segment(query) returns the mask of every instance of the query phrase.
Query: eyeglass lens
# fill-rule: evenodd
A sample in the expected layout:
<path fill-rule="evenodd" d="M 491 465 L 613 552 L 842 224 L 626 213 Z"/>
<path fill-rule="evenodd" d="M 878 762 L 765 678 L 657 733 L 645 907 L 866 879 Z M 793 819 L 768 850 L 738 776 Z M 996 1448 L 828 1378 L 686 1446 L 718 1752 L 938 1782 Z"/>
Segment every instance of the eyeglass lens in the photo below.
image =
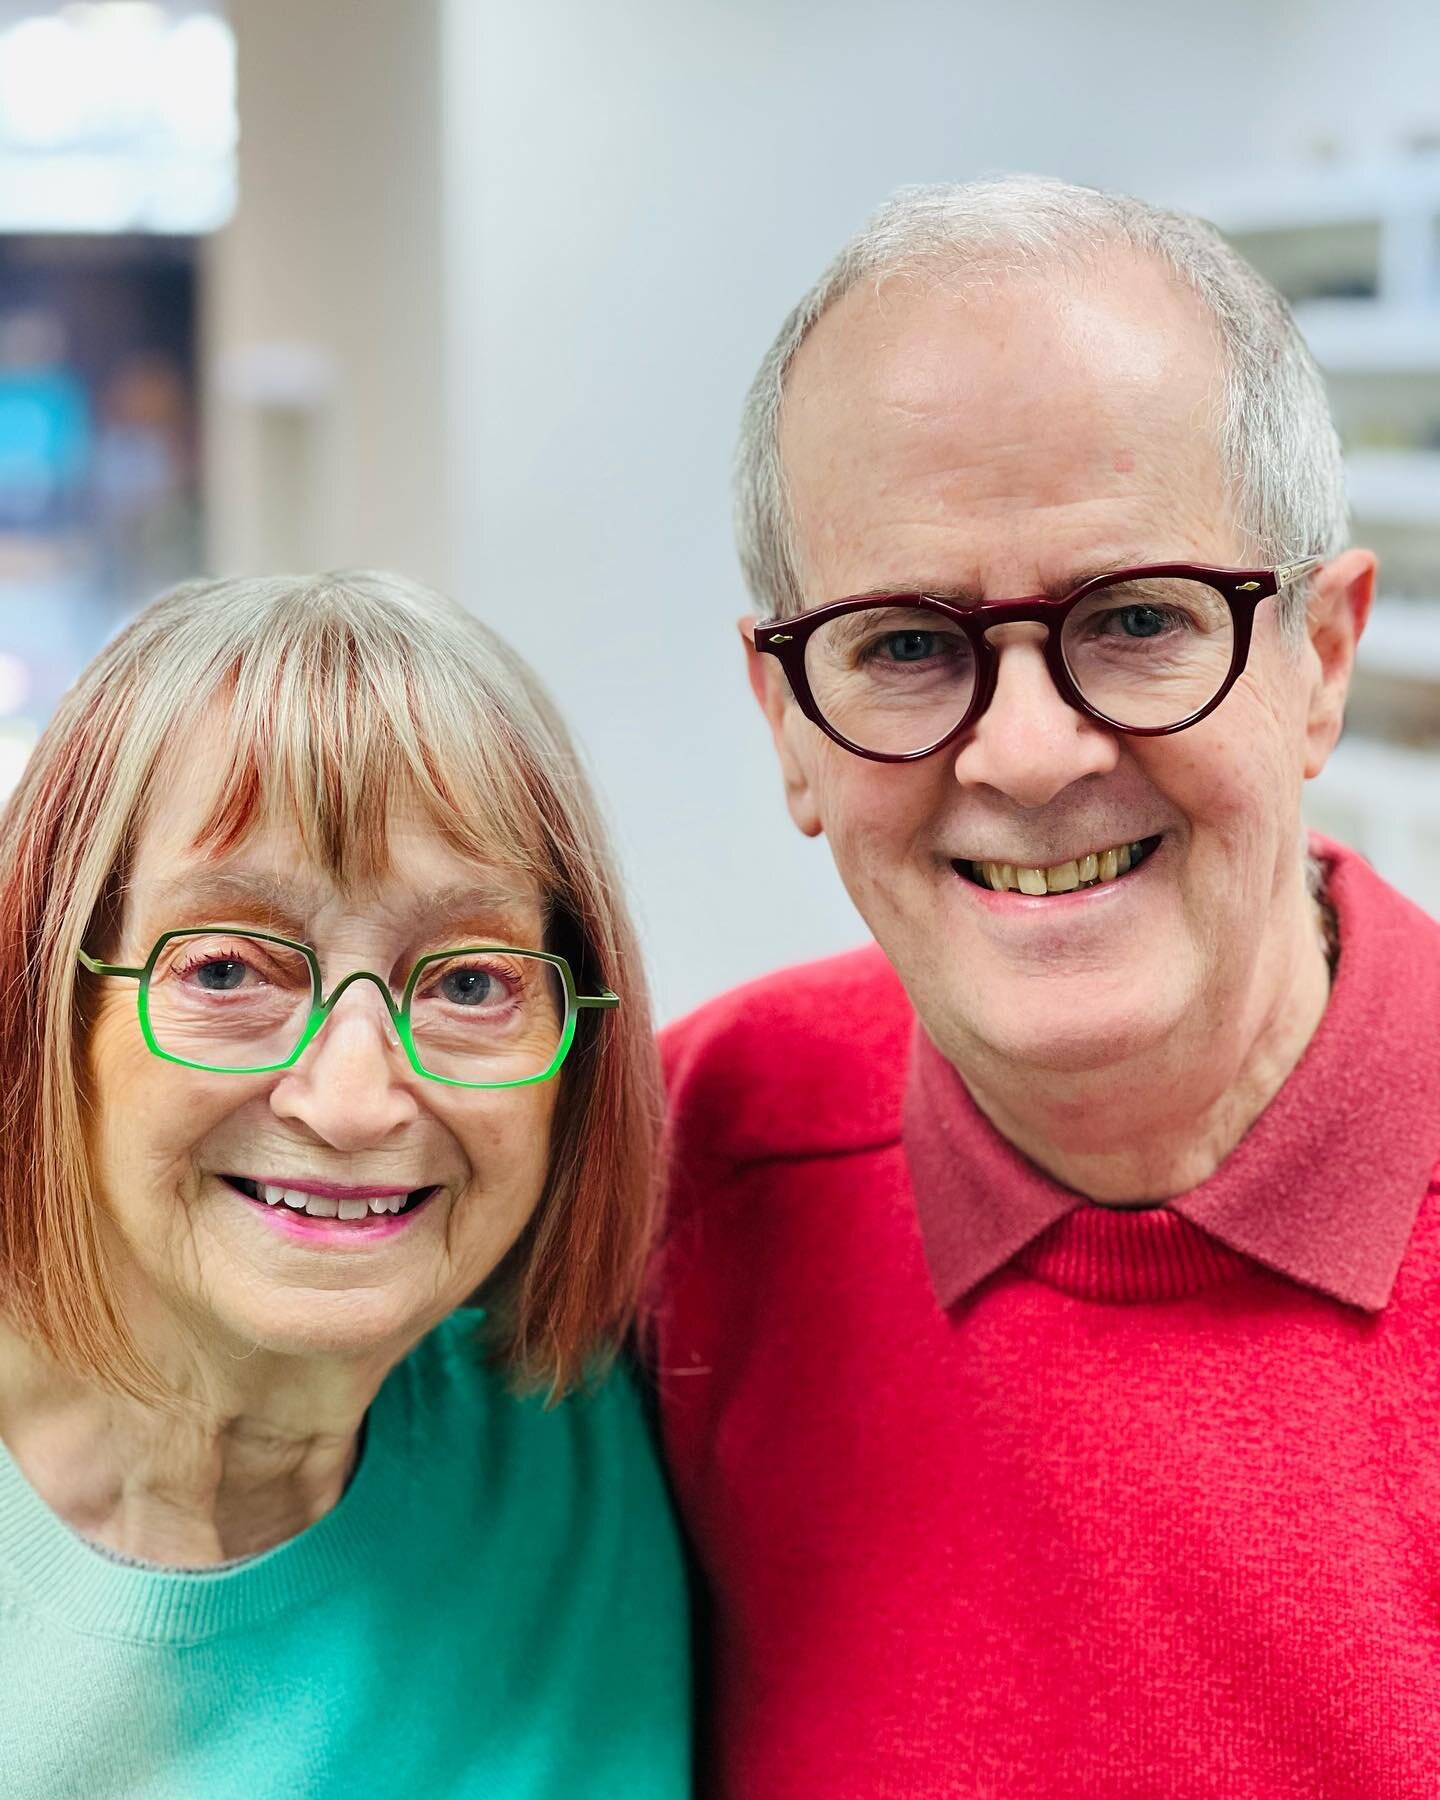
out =
<path fill-rule="evenodd" d="M 142 997 L 155 1044 L 169 1056 L 214 1070 L 254 1070 L 286 1062 L 301 1041 L 314 1003 L 310 962 L 289 946 L 237 932 L 214 930 L 173 937 L 160 953 Z M 424 964 L 410 1001 L 410 1027 L 417 1058 L 427 1073 L 458 1081 L 492 1084 L 523 1080 L 545 1073 L 560 1047 L 567 1016 L 567 996 L 559 969 L 544 959 L 518 951 L 466 950 Z"/>
<path fill-rule="evenodd" d="M 1066 670 L 1088 704 L 1120 725 L 1152 728 L 1177 724 L 1204 706 L 1222 689 L 1235 650 L 1233 618 L 1225 597 L 1207 584 L 1190 579 L 1149 577 L 1094 590 L 1069 611 L 1060 636 Z M 925 749 L 949 735 L 967 711 L 976 690 L 976 659 L 969 641 L 954 620 L 923 607 L 876 606 L 840 615 L 815 629 L 806 644 L 805 667 L 813 699 L 829 725 L 842 737 L 866 750 L 899 755 Z"/>

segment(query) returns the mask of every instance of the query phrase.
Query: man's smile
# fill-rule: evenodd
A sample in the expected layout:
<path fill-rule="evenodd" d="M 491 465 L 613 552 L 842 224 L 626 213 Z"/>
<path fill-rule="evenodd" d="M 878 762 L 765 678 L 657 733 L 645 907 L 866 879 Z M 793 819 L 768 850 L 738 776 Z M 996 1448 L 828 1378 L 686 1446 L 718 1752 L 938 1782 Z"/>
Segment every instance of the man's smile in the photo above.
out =
<path fill-rule="evenodd" d="M 1141 864 L 1160 844 L 1163 833 L 1083 853 L 1077 857 L 1049 864 L 1029 865 L 1009 862 L 956 859 L 951 865 L 971 883 L 995 891 L 1015 891 L 1034 897 L 1066 893 L 1114 882 Z"/>

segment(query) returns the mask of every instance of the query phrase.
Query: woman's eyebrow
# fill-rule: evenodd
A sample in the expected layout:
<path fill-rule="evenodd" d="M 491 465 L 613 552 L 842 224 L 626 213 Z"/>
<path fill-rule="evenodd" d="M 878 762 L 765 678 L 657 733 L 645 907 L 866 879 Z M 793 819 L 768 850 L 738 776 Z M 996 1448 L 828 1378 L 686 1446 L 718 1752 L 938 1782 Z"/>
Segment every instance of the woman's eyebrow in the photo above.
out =
<path fill-rule="evenodd" d="M 283 929 L 286 934 L 302 938 L 319 902 L 319 895 L 279 876 L 260 871 L 205 870 L 201 868 L 158 885 L 146 910 L 166 921 L 184 916 L 186 923 L 225 923 L 228 919 L 263 920 Z M 382 911 L 410 923 L 501 926 L 530 922 L 536 908 L 535 894 L 498 880 L 490 882 L 456 883 L 418 894 Z"/>
<path fill-rule="evenodd" d="M 417 919 L 455 924 L 473 921 L 514 921 L 533 916 L 537 907 L 535 894 L 500 882 L 473 884 L 457 884 L 427 893 L 407 910 Z"/>
<path fill-rule="evenodd" d="M 216 909 L 219 914 L 233 914 L 238 907 L 253 916 L 258 914 L 298 932 L 312 909 L 315 897 L 280 877 L 260 872 L 198 869 L 160 884 L 153 892 L 152 910 L 165 915 L 201 908 Z"/>

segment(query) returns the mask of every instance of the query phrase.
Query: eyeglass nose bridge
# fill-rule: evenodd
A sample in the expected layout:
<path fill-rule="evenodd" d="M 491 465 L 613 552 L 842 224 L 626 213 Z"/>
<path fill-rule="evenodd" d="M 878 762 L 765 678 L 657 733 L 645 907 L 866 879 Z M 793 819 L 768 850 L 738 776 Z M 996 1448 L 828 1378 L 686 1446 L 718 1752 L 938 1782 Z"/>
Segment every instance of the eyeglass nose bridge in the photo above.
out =
<path fill-rule="evenodd" d="M 334 1008 L 347 989 L 358 983 L 369 982 L 378 989 L 385 1004 L 387 1024 L 391 1043 L 402 1044 L 402 1022 L 401 1009 L 388 985 L 378 974 L 368 970 L 358 970 L 346 975 L 326 997 L 320 989 L 317 965 L 316 980 L 316 995 L 311 1027 L 306 1036 L 306 1045 L 316 1037 L 321 1028 L 330 1018 Z"/>
<path fill-rule="evenodd" d="M 1090 711 L 1076 689 L 1065 665 L 1061 643 L 1061 627 L 1071 597 L 1036 595 L 985 604 L 984 608 L 963 608 L 941 601 L 929 600 L 930 606 L 956 620 L 967 634 L 975 657 L 975 688 L 964 716 L 942 742 L 947 747 L 973 730 L 989 708 L 997 691 L 1001 656 L 1007 644 L 994 642 L 992 632 L 1017 624 L 1039 626 L 1039 636 L 1032 640 L 1043 658 L 1051 685 L 1064 704 L 1086 716 Z"/>
<path fill-rule="evenodd" d="M 970 636 L 976 657 L 975 690 L 965 716 L 951 736 L 952 741 L 973 731 L 990 707 L 997 693 L 1002 654 L 1013 645 L 1007 641 L 997 642 L 992 634 L 1015 625 L 1037 626 L 1038 634 L 1017 641 L 1029 643 L 1038 651 L 1044 663 L 1047 678 L 1059 699 L 1073 710 L 1085 712 L 1065 667 L 1060 642 L 1059 619 L 1047 609 L 1055 604 L 1042 597 L 1038 601 L 1022 600 L 1004 604 L 1005 617 L 992 615 L 984 621 L 974 621 Z"/>
<path fill-rule="evenodd" d="M 1007 611 L 1004 617 L 991 610 L 983 620 L 972 620 L 970 630 L 971 640 L 982 656 L 997 658 L 1007 644 L 995 640 L 993 633 L 1007 630 L 1016 625 L 1035 627 L 1036 636 L 1017 641 L 1033 642 L 1049 663 L 1052 646 L 1058 644 L 1060 621 L 1052 614 L 1046 614 L 1024 602 L 1017 602 L 1018 611 Z"/>

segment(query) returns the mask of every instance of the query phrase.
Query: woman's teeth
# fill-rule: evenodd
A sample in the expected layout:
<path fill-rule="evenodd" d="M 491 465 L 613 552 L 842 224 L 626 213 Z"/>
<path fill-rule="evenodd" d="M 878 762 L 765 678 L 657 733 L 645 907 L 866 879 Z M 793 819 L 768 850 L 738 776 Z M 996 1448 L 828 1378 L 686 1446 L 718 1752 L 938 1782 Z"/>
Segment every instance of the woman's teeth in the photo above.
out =
<path fill-rule="evenodd" d="M 362 1219 L 371 1214 L 397 1214 L 406 1205 L 409 1195 L 401 1193 L 367 1199 L 341 1199 L 246 1180 L 244 1187 L 252 1197 L 263 1201 L 270 1206 L 282 1205 L 316 1218 L 335 1218 L 352 1221 Z"/>
<path fill-rule="evenodd" d="M 971 862 L 967 866 L 973 881 L 997 891 L 1015 890 L 1033 896 L 1067 892 L 1112 881 L 1127 872 L 1147 855 L 1158 840 L 1137 840 L 1066 862 L 1044 867 L 988 862 Z"/>

